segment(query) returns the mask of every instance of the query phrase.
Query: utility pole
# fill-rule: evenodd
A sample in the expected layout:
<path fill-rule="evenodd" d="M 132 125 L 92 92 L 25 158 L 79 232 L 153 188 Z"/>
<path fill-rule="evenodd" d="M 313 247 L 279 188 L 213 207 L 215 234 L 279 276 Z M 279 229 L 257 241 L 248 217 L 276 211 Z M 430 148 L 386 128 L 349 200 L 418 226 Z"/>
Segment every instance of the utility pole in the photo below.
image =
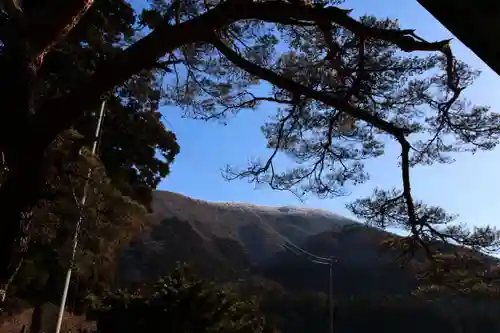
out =
<path fill-rule="evenodd" d="M 330 257 L 329 260 L 329 305 L 330 325 L 330 333 L 333 333 L 334 313 L 333 289 L 333 262 L 334 262 L 332 257 Z"/>
<path fill-rule="evenodd" d="M 317 256 L 303 249 L 288 241 L 284 247 L 290 250 L 295 254 L 303 257 L 307 259 L 311 262 L 316 264 L 327 265 L 329 266 L 329 272 L 328 276 L 329 282 L 328 301 L 329 305 L 329 333 L 334 333 L 334 310 L 333 287 L 333 265 L 336 260 L 332 257 L 326 258 Z"/>
<path fill-rule="evenodd" d="M 304 258 L 308 260 L 313 263 L 323 265 L 329 265 L 329 293 L 328 297 L 329 307 L 329 321 L 330 333 L 333 333 L 334 321 L 334 312 L 333 289 L 333 263 L 337 261 L 332 257 L 327 258 L 318 256 L 311 253 L 294 244 L 288 239 L 275 230 L 270 224 L 266 222 L 255 212 L 251 211 L 260 221 L 263 225 L 267 226 L 269 230 L 284 241 L 283 247 L 289 250 L 296 255 Z M 242 208 L 239 209 L 244 212 Z"/>
<path fill-rule="evenodd" d="M 68 292 L 78 244 L 78 238 L 82 221 L 83 223 L 83 214 L 80 212 L 80 216 L 76 224 L 72 244 L 72 252 L 71 257 L 66 275 L 66 277 L 58 315 L 55 333 L 60 333 Z M 101 133 L 102 122 L 103 122 L 105 112 L 106 100 L 103 100 L 101 107 L 94 138 L 93 139 L 92 151 L 91 152 L 94 157 L 97 150 L 97 147 Z M 89 189 L 89 179 L 92 174 L 92 168 L 89 168 L 86 181 L 84 188 L 83 195 L 80 204 L 80 208 L 84 207 L 86 203 Z"/>

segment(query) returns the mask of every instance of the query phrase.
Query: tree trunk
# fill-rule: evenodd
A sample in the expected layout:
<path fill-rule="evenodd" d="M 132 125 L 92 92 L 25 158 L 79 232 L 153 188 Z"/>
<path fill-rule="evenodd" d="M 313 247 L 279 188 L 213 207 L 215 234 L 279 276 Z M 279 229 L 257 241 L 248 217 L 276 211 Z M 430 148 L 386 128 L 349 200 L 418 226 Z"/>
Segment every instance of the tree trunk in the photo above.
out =
<path fill-rule="evenodd" d="M 10 283 L 14 274 L 23 258 L 28 246 L 31 224 L 32 209 L 42 194 L 43 188 L 42 157 L 31 156 L 33 157 L 15 169 L 10 169 L 7 178 L 0 188 L 0 289 L 5 289 Z"/>
<path fill-rule="evenodd" d="M 23 257 L 26 250 L 31 223 L 32 208 L 39 197 L 43 188 L 42 172 L 44 147 L 39 145 L 35 139 L 31 137 L 35 101 L 33 89 L 39 66 L 35 58 L 30 56 L 30 45 L 27 27 L 13 19 L 8 28 L 9 32 L 4 40 L 3 51 L 4 56 L 0 68 L 2 75 L 0 79 L 0 97 L 4 105 L 0 110 L 0 149 L 4 155 L 7 169 L 7 174 L 0 188 L 0 288 L 6 288 Z"/>
<path fill-rule="evenodd" d="M 34 306 L 33 313 L 32 312 L 31 322 L 30 326 L 29 333 L 41 333 L 42 325 L 42 320 L 43 304 L 45 304 L 41 301 L 37 301 Z"/>

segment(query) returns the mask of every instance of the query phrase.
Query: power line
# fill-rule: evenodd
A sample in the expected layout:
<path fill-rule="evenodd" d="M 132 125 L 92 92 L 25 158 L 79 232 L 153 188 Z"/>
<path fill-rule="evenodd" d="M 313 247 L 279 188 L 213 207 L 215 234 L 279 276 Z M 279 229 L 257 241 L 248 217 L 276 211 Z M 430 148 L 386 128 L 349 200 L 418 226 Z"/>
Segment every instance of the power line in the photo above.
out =
<path fill-rule="evenodd" d="M 325 258 L 314 255 L 307 251 L 297 246 L 292 243 L 286 243 L 285 242 L 284 247 L 298 255 L 316 263 L 325 264 L 330 264 L 330 260 L 329 258 Z"/>
<path fill-rule="evenodd" d="M 319 262 L 324 262 L 324 264 L 326 264 L 330 262 L 330 258 L 326 258 L 315 255 L 304 249 L 298 246 L 291 241 L 286 237 L 281 234 L 277 231 L 268 223 L 263 220 L 254 210 L 249 207 L 250 208 L 250 212 L 258 218 L 263 225 L 267 226 L 270 231 L 280 238 L 285 241 L 285 242 L 284 246 L 287 247 L 287 245 L 294 248 L 295 249 L 304 255 L 310 257 L 306 259 L 311 259 L 315 260 Z M 237 207 L 243 212 L 245 212 L 241 207 Z"/>
<path fill-rule="evenodd" d="M 267 226 L 269 230 L 270 230 L 280 238 L 285 240 L 284 247 L 289 250 L 296 255 L 305 258 L 313 263 L 329 266 L 329 293 L 328 297 L 329 305 L 329 323 L 330 333 L 333 333 L 334 315 L 333 288 L 333 263 L 334 261 L 332 257 L 328 258 L 321 257 L 313 254 L 309 252 L 298 246 L 282 235 L 273 228 L 270 224 L 266 222 L 250 207 L 248 207 L 250 211 L 259 219 L 261 223 Z M 240 207 L 238 207 L 243 213 L 245 211 Z"/>

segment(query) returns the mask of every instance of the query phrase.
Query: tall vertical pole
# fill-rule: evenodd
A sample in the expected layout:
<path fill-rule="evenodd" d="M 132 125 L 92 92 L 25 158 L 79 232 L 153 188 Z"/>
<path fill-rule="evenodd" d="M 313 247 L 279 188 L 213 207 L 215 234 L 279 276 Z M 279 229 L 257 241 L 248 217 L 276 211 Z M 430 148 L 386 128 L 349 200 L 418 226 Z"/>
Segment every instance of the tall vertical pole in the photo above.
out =
<path fill-rule="evenodd" d="M 334 313 L 333 291 L 333 259 L 334 258 L 330 257 L 329 266 L 329 305 L 330 333 L 333 333 Z"/>
<path fill-rule="evenodd" d="M 55 333 L 60 333 L 61 326 L 69 288 L 73 268 L 78 244 L 78 238 L 82 221 L 83 221 L 83 215 L 81 214 L 76 224 L 72 244 L 72 252 L 71 257 L 66 275 L 66 277 L 58 315 Z M 105 111 L 106 100 L 104 100 L 101 105 L 101 108 L 96 128 L 95 135 L 93 139 L 92 152 L 93 157 L 96 153 L 97 147 L 99 140 L 101 132 L 102 122 L 104 117 Z M 92 168 L 89 168 L 86 182 L 84 186 L 83 195 L 80 203 L 80 207 L 84 207 L 86 203 L 88 194 L 89 186 L 89 179 L 92 173 Z"/>
<path fill-rule="evenodd" d="M 3 304 L 5 300 L 9 283 L 8 281 L 7 283 L 0 285 L 0 304 Z M 2 166 L 4 170 L 2 171 L 6 172 L 7 171 L 7 167 L 5 161 L 5 156 L 3 150 L 1 153 L 1 160 Z"/>

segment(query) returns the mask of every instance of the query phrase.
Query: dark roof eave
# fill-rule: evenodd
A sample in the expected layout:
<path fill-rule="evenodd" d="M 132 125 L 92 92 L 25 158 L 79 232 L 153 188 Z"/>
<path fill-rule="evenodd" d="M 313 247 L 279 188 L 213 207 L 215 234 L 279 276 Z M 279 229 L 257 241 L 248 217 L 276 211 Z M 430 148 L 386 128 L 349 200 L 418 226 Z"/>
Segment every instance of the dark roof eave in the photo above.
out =
<path fill-rule="evenodd" d="M 417 0 L 419 4 L 423 6 L 429 12 L 454 35 L 463 43 L 468 47 L 492 69 L 500 76 L 500 2 L 493 1 L 479 0 L 472 1 L 468 0 L 441 1 L 437 0 Z"/>

